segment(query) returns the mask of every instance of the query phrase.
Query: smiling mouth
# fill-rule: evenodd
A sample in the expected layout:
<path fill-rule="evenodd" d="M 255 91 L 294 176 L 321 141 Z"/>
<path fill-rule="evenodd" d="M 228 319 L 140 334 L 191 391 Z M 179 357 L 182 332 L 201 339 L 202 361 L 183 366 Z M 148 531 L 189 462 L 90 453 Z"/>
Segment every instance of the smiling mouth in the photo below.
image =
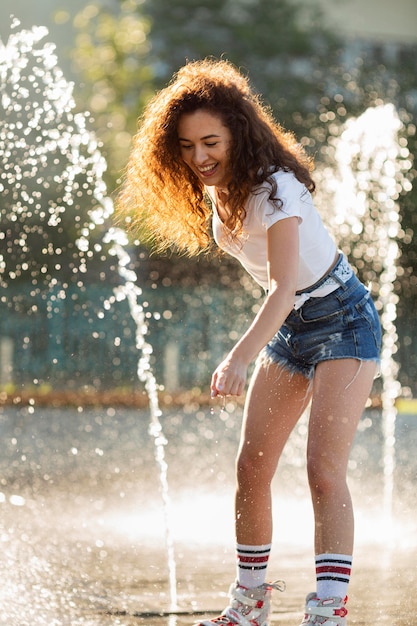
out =
<path fill-rule="evenodd" d="M 214 172 L 215 168 L 216 169 L 218 164 L 216 162 L 215 164 L 204 167 L 198 168 L 198 170 L 203 176 L 207 176 Z"/>

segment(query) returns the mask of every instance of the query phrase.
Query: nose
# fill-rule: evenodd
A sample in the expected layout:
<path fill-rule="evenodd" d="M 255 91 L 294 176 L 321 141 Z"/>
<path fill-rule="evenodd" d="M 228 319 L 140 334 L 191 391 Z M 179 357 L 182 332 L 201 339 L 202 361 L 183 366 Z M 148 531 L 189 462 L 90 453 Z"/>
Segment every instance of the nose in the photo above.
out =
<path fill-rule="evenodd" d="M 204 145 L 197 145 L 196 147 L 195 145 L 194 158 L 194 162 L 198 165 L 203 165 L 207 159 L 207 151 Z"/>

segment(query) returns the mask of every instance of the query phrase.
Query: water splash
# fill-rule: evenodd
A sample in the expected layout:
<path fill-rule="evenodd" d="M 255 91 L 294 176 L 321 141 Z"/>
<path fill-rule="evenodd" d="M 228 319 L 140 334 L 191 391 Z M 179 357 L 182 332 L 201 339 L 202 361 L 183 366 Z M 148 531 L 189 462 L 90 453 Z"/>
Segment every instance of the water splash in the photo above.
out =
<path fill-rule="evenodd" d="M 398 240 L 402 237 L 398 200 L 400 193 L 410 190 L 410 183 L 405 174 L 412 167 L 406 140 L 400 136 L 403 126 L 393 105 L 387 104 L 368 108 L 361 116 L 348 120 L 338 138 L 334 139 L 336 172 L 326 170 L 322 173 L 324 190 L 334 201 L 328 220 L 337 240 L 355 241 L 350 248 L 348 243 L 343 246 L 346 252 L 350 252 L 368 280 L 375 296 L 381 319 L 383 331 L 381 359 L 381 374 L 383 383 L 381 392 L 384 447 L 383 453 L 384 481 L 383 508 L 387 524 L 392 524 L 395 459 L 395 447 L 396 401 L 401 392 L 401 386 L 397 379 L 398 365 L 395 361 L 398 337 L 395 324 L 398 298 L 394 291 L 394 284 L 398 274 L 397 261 L 399 253 Z"/>
<path fill-rule="evenodd" d="M 0 153 L 1 157 L 0 190 L 2 194 L 2 251 L 0 255 L 0 281 L 3 286 L 16 279 L 30 280 L 33 285 L 52 286 L 59 282 L 80 281 L 86 272 L 88 258 L 100 252 L 101 245 L 95 229 L 110 216 L 110 205 L 98 206 L 94 191 L 104 191 L 103 173 L 107 167 L 93 133 L 88 130 L 88 113 L 75 113 L 75 103 L 72 97 L 72 84 L 66 81 L 58 66 L 53 44 L 39 44 L 48 32 L 43 26 L 31 29 L 11 34 L 6 45 L 0 42 L 0 97 L 2 112 L 0 123 Z M 20 24 L 15 20 L 14 29 Z"/>
<path fill-rule="evenodd" d="M 128 239 L 122 230 L 108 226 L 114 209 L 103 179 L 106 166 L 94 133 L 88 129 L 89 113 L 76 113 L 72 93 L 73 85 L 66 81 L 58 66 L 53 44 L 40 44 L 49 31 L 44 27 L 35 27 L 30 30 L 22 30 L 11 35 L 6 45 L 0 44 L 0 97 L 3 114 L 0 123 L 0 153 L 1 159 L 0 190 L 3 194 L 0 266 L 0 285 L 6 286 L 15 279 L 29 279 L 38 290 L 45 287 L 51 290 L 60 282 L 65 286 L 74 279 L 81 288 L 89 259 L 108 255 L 115 258 L 119 285 L 104 303 L 104 310 L 110 310 L 115 303 L 126 300 L 136 328 L 136 347 L 139 353 L 137 372 L 139 380 L 144 383 L 149 400 L 150 412 L 149 432 L 154 440 L 164 510 L 170 590 L 170 610 L 174 611 L 177 607 L 175 554 L 170 521 L 170 501 L 164 448 L 167 442 L 159 419 L 161 415 L 158 398 L 158 388 L 150 362 L 152 348 L 145 338 L 148 331 L 135 272 L 129 268 L 133 261 L 126 250 Z M 13 21 L 13 28 L 19 28 L 18 20 Z"/>
<path fill-rule="evenodd" d="M 176 565 L 170 511 L 171 506 L 168 482 L 168 466 L 165 460 L 165 447 L 168 443 L 163 431 L 159 418 L 162 414 L 159 405 L 158 386 L 150 364 L 150 357 L 152 353 L 152 345 L 146 341 L 146 335 L 148 331 L 143 307 L 139 300 L 143 292 L 137 285 L 137 277 L 135 272 L 127 267 L 132 261 L 125 248 L 128 244 L 128 239 L 125 232 L 117 228 L 110 228 L 104 239 L 106 243 L 111 243 L 110 254 L 117 255 L 119 273 L 125 282 L 114 290 L 114 299 L 119 302 L 126 299 L 128 303 L 130 312 L 136 328 L 136 347 L 141 355 L 138 362 L 137 375 L 140 381 L 144 383 L 149 401 L 151 421 L 149 427 L 149 434 L 154 438 L 155 450 L 155 458 L 158 465 L 162 499 L 164 504 L 165 534 L 168 562 L 170 599 L 170 612 L 178 609 L 176 584 Z M 105 303 L 105 308 L 110 308 L 112 304 L 112 298 Z"/>

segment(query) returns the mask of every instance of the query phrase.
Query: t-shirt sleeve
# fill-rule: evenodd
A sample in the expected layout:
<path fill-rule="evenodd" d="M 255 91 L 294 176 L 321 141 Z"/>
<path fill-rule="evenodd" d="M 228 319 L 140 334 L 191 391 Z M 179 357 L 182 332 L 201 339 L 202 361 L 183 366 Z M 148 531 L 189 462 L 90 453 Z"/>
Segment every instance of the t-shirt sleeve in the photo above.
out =
<path fill-rule="evenodd" d="M 272 225 L 281 220 L 290 217 L 297 217 L 300 224 L 302 221 L 302 206 L 310 197 L 309 191 L 306 189 L 305 185 L 299 182 L 291 172 L 283 173 L 277 177 L 277 186 L 278 184 L 277 196 L 281 201 L 281 206 L 276 206 L 269 198 L 269 190 L 259 195 L 257 205 L 257 215 L 264 229 L 268 230 Z"/>

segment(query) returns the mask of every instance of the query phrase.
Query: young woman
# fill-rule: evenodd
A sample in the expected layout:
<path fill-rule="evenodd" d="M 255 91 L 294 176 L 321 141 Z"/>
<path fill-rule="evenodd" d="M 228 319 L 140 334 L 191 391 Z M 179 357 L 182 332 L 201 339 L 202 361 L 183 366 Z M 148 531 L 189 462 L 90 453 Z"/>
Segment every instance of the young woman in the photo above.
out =
<path fill-rule="evenodd" d="M 118 206 L 135 228 L 146 230 L 160 251 L 172 247 L 193 256 L 210 246 L 210 229 L 219 248 L 236 257 L 265 291 L 265 300 L 251 324 L 213 373 L 211 385 L 212 397 L 243 394 L 250 362 L 257 360 L 247 393 L 240 446 L 237 459 L 236 518 L 237 578 L 230 590 L 230 604 L 220 617 L 200 622 L 200 626 L 220 625 L 267 626 L 272 588 L 283 589 L 281 584 L 265 583 L 272 538 L 271 482 L 286 441 L 305 408 L 311 403 L 307 450 L 307 468 L 315 519 L 316 590 L 307 596 L 303 625 L 343 626 L 346 622 L 346 604 L 353 549 L 353 511 L 346 480 L 347 463 L 354 435 L 376 374 L 380 345 L 380 324 L 369 293 L 360 282 L 326 230 L 311 200 L 314 187 L 309 159 L 290 133 L 285 132 L 251 89 L 246 78 L 226 61 L 206 60 L 187 64 L 147 106 L 136 136 Z"/>

